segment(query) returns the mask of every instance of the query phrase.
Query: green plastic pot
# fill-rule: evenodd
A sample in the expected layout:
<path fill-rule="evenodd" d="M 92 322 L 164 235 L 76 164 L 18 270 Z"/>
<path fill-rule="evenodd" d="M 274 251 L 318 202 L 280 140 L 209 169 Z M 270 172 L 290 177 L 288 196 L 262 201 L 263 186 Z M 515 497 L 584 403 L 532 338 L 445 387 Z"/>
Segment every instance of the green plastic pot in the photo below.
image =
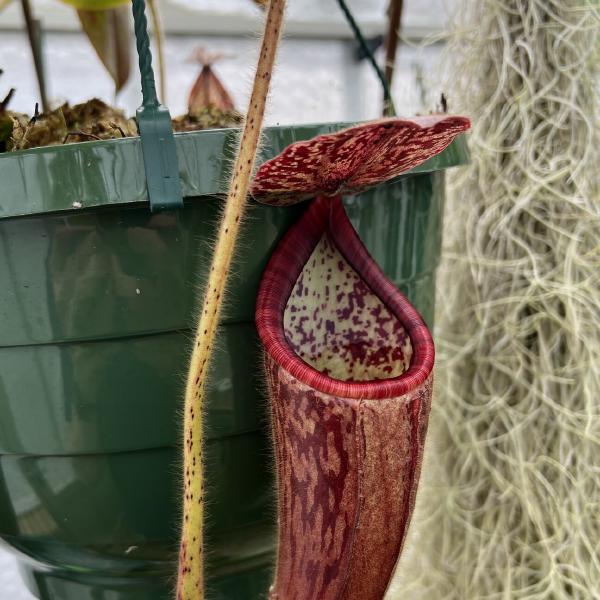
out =
<path fill-rule="evenodd" d="M 137 138 L 45 148 L 0 156 L 0 488 L 0 536 L 18 555 L 23 578 L 34 596 L 48 600 L 166 600 L 171 597 L 177 545 L 179 509 L 179 419 L 194 312 L 222 204 L 235 138 L 233 130 L 215 130 L 175 136 L 185 207 L 173 212 L 149 212 L 140 142 Z M 260 276 L 273 246 L 304 208 L 275 208 L 253 205 L 246 221 L 209 386 L 207 417 L 209 514 L 208 525 L 210 599 L 245 600 L 265 597 L 272 568 L 274 538 L 272 476 L 259 348 L 253 322 L 255 298 Z M 439 258 L 444 194 L 444 169 L 467 162 L 466 140 L 459 138 L 439 156 L 397 180 L 345 201 L 352 221 L 377 261 L 431 324 L 436 266 Z M 271 157 L 293 141 L 340 129 L 342 124 L 271 128 L 266 131 L 263 158 Z"/>

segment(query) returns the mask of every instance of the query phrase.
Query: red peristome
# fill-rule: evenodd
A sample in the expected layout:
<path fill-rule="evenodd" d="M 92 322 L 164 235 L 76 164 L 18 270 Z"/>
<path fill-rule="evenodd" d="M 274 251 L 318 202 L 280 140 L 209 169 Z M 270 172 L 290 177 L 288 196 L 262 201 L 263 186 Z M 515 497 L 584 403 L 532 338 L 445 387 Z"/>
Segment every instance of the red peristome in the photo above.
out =
<path fill-rule="evenodd" d="M 257 304 L 257 327 L 266 351 L 267 376 L 271 402 L 278 485 L 279 540 L 277 570 L 270 600 L 382 600 L 400 554 L 414 504 L 430 407 L 434 349 L 432 339 L 421 317 L 374 263 L 348 220 L 340 198 L 317 198 L 276 249 L 263 276 Z"/>
<path fill-rule="evenodd" d="M 319 391 L 347 398 L 387 398 L 400 396 L 422 384 L 431 372 L 434 360 L 434 346 L 429 330 L 416 310 L 387 278 L 365 248 L 347 217 L 340 198 L 319 197 L 311 205 L 296 225 L 289 230 L 271 257 L 262 279 L 257 301 L 256 320 L 259 334 L 268 354 L 273 356 L 279 364 L 293 375 Z M 382 305 L 399 320 L 410 339 L 412 355 L 409 368 L 397 377 L 382 377 L 374 381 L 358 381 L 335 379 L 310 366 L 298 353 L 286 336 L 284 321 L 286 307 L 293 290 L 307 263 L 325 233 L 331 239 L 348 264 Z M 314 269 L 320 268 L 321 264 L 315 264 Z"/>
<path fill-rule="evenodd" d="M 332 134 L 324 135 L 292 144 L 276 157 L 264 163 L 259 169 L 254 180 L 251 193 L 256 200 L 262 203 L 281 206 L 293 204 L 318 195 L 339 195 L 357 192 L 394 178 L 415 167 L 444 150 L 456 136 L 470 128 L 470 121 L 466 117 L 442 115 L 432 115 L 406 119 L 393 118 L 373 121 Z"/>

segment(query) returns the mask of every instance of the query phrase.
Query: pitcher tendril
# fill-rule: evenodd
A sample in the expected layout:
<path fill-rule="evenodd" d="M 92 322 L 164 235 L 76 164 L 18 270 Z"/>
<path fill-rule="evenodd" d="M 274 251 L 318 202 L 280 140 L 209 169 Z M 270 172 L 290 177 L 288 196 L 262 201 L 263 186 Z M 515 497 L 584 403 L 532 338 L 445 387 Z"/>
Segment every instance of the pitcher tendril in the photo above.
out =
<path fill-rule="evenodd" d="M 271 0 L 267 13 L 260 53 L 247 115 L 233 172 L 226 204 L 215 248 L 198 324 L 185 394 L 184 419 L 184 464 L 183 515 L 177 586 L 177 600 L 201 600 L 204 596 L 203 551 L 204 485 L 203 479 L 202 424 L 205 387 L 227 279 L 243 214 L 257 151 L 269 87 L 284 18 L 285 0 Z"/>

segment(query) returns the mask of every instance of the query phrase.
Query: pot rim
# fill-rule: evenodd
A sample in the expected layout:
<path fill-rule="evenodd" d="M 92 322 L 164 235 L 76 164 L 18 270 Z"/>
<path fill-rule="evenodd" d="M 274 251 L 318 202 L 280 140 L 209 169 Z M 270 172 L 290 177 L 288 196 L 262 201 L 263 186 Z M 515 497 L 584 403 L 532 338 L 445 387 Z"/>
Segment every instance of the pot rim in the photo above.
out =
<path fill-rule="evenodd" d="M 77 212 L 109 206 L 131 204 L 149 208 L 140 137 L 130 137 L 121 139 L 83 142 L 58 146 L 51 146 L 0 154 L 0 219 L 64 212 Z M 228 173 L 236 145 L 239 128 L 205 130 L 175 134 L 183 198 L 212 197 L 227 193 Z M 345 129 L 358 123 L 333 122 L 317 124 L 285 125 L 265 128 L 260 163 L 278 155 L 290 143 Z M 469 163 L 469 156 L 465 135 L 460 135 L 442 152 L 391 182 L 419 173 L 429 173 Z"/>

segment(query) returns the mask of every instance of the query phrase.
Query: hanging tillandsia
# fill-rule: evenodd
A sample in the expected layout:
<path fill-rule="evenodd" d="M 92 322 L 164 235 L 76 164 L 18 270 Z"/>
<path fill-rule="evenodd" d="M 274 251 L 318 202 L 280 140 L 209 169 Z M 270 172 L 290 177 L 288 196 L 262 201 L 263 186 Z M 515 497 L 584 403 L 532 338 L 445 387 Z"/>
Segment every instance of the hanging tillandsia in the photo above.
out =
<path fill-rule="evenodd" d="M 435 404 L 435 452 L 430 461 L 432 477 L 423 490 L 417 533 L 419 548 L 398 581 L 398 589 L 410 600 L 533 600 L 589 600 L 600 597 L 600 416 L 600 251 L 600 119 L 600 4 L 595 0 L 564 0 L 560 2 L 525 2 L 521 0 L 465 0 L 457 4 L 455 29 L 449 40 L 447 82 L 453 105 L 472 114 L 475 124 L 471 138 L 472 164 L 458 174 L 450 187 L 445 222 L 445 248 L 439 276 L 441 297 L 437 317 L 443 401 Z"/>
<path fill-rule="evenodd" d="M 380 600 L 385 593 L 401 551 L 415 499 L 432 392 L 433 341 L 422 318 L 373 261 L 348 220 L 340 195 L 357 192 L 397 176 L 442 151 L 455 136 L 469 128 L 469 121 L 463 117 L 431 116 L 408 120 L 396 119 L 378 121 L 292 145 L 259 169 L 251 192 L 259 202 L 282 206 L 317 197 L 276 249 L 263 276 L 256 308 L 257 328 L 265 349 L 267 381 L 270 395 L 277 475 L 279 535 L 277 567 L 271 600 Z"/>

